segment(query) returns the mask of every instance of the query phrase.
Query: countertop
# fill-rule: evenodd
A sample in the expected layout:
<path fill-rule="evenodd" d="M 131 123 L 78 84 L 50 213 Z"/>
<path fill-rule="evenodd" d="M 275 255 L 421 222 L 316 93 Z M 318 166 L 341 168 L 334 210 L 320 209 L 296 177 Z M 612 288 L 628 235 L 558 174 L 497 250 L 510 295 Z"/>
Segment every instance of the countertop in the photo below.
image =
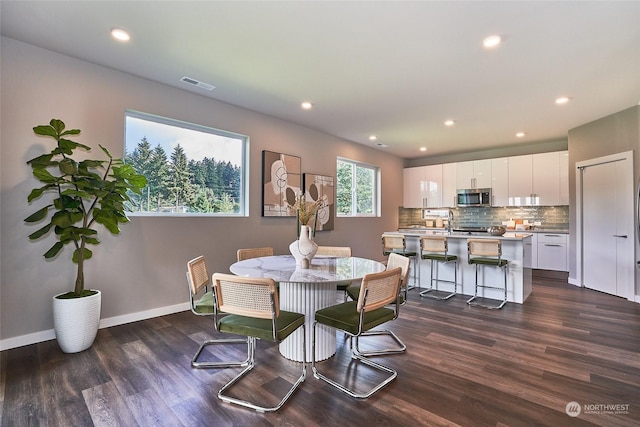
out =
<path fill-rule="evenodd" d="M 521 233 L 543 233 L 566 234 L 570 233 L 568 229 L 558 229 L 542 228 L 538 227 L 533 229 L 525 230 L 508 230 L 508 232 Z M 397 232 L 406 233 L 410 233 L 416 231 L 422 232 L 425 231 L 430 231 L 442 233 L 447 233 L 447 229 L 444 227 L 437 228 L 435 227 L 400 227 Z"/>
<path fill-rule="evenodd" d="M 527 232 L 507 232 L 500 236 L 496 236 L 485 233 L 453 232 L 449 233 L 444 229 L 419 229 L 416 228 L 412 229 L 400 229 L 396 231 L 391 231 L 387 233 L 393 234 L 394 233 L 401 234 L 412 237 L 419 237 L 429 235 L 436 235 L 445 236 L 449 238 L 466 239 L 474 238 L 485 239 L 514 240 L 522 240 L 531 237 L 533 233 Z"/>

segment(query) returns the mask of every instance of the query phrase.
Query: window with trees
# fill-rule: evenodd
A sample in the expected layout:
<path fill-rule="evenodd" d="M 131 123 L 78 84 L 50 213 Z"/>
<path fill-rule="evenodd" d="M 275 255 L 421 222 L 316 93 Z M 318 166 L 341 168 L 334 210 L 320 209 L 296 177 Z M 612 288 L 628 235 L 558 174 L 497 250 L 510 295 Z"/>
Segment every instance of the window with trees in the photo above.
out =
<path fill-rule="evenodd" d="M 378 215 L 379 171 L 377 167 L 342 158 L 338 158 L 337 163 L 337 184 L 336 188 L 337 198 L 337 206 L 336 211 L 338 216 L 374 216 Z"/>
<path fill-rule="evenodd" d="M 245 162 L 248 137 L 207 127 L 133 111 L 125 111 L 125 161 L 149 180 L 141 195 L 131 193 L 131 201 L 126 208 L 133 214 L 196 215 L 245 215 Z"/>

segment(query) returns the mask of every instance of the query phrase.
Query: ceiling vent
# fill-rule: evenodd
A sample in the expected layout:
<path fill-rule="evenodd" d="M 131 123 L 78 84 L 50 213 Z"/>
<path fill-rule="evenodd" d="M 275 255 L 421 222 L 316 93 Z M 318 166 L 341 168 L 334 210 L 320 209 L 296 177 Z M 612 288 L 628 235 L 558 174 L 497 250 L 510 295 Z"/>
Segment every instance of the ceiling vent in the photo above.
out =
<path fill-rule="evenodd" d="M 205 83 L 199 81 L 185 76 L 180 79 L 180 81 L 195 86 L 199 88 L 211 91 L 211 90 L 215 89 L 215 86 Z"/>

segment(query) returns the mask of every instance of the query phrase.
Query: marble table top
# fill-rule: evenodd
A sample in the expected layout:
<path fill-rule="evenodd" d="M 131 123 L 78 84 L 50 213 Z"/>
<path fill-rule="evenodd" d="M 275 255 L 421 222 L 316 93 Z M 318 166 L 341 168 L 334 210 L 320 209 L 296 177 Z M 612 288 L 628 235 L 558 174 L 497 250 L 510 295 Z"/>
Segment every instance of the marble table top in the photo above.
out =
<path fill-rule="evenodd" d="M 360 279 L 366 274 L 379 272 L 385 270 L 385 265 L 377 261 L 363 258 L 351 257 L 315 256 L 311 263 L 310 268 L 304 269 L 296 266 L 294 257 L 290 255 L 281 255 L 277 256 L 253 258 L 237 262 L 230 266 L 230 271 L 234 274 L 247 277 L 267 277 L 279 282 L 310 283 L 326 283 Z"/>

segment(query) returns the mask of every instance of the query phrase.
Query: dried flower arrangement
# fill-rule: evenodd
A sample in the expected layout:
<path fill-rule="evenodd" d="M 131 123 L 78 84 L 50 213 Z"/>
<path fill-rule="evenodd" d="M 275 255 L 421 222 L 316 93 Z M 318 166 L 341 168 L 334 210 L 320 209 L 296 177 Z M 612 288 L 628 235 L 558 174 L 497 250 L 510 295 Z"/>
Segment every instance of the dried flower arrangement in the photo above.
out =
<path fill-rule="evenodd" d="M 290 209 L 296 211 L 296 215 L 299 225 L 308 225 L 313 217 L 313 224 L 310 224 L 313 230 L 313 234 L 315 237 L 315 232 L 317 220 L 318 210 L 323 207 L 324 203 L 322 199 L 319 199 L 315 201 L 306 201 L 304 192 L 297 196 L 294 204 L 289 206 Z M 297 230 L 298 236 L 299 238 L 300 228 L 298 225 Z"/>

